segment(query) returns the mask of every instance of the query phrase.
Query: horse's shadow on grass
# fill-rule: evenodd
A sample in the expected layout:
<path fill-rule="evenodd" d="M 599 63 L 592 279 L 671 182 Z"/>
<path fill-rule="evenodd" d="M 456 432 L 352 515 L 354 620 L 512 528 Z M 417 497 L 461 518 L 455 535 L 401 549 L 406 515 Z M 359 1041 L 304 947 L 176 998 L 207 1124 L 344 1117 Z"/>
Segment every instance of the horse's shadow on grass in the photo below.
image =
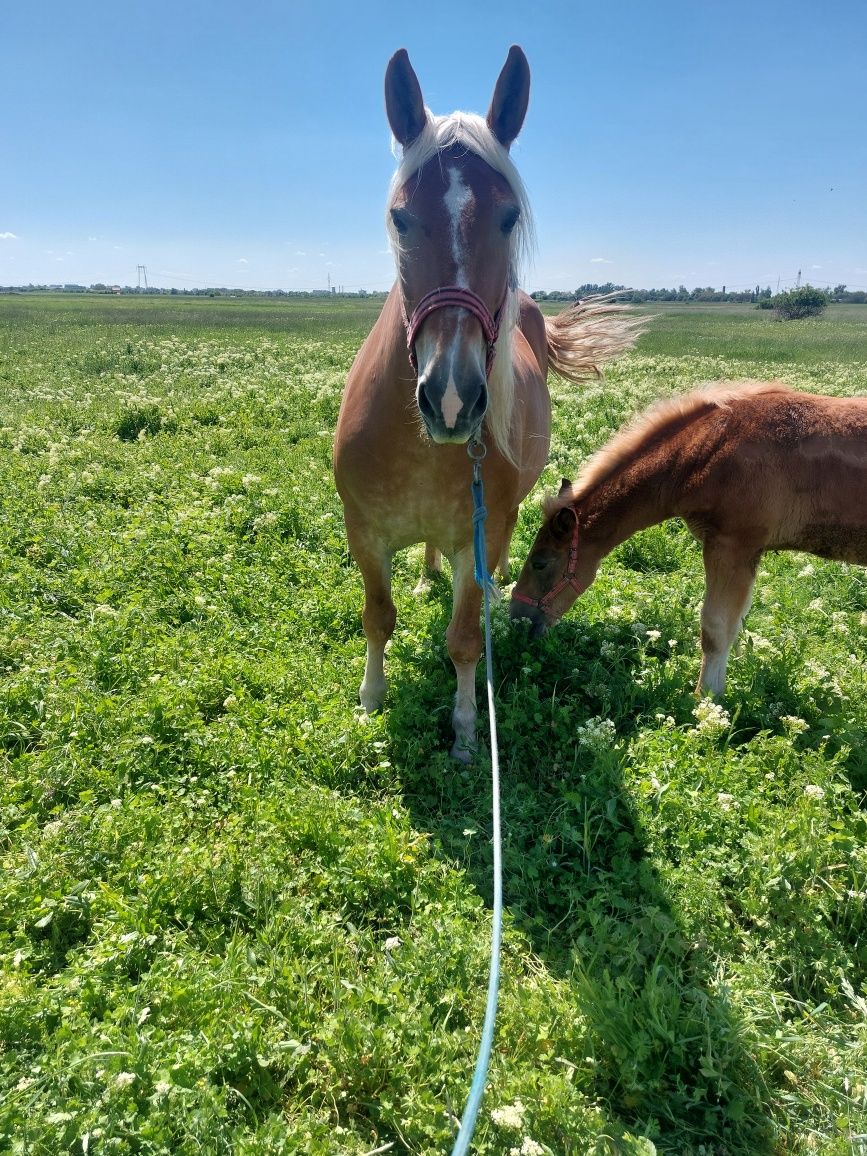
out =
<path fill-rule="evenodd" d="M 578 1009 L 586 1018 L 594 1072 L 591 1095 L 598 1096 L 614 1126 L 649 1136 L 664 1150 L 748 1153 L 772 1152 L 774 1126 L 767 1109 L 768 1091 L 745 1039 L 747 1028 L 714 981 L 714 962 L 699 939 L 683 931 L 685 921 L 650 862 L 644 833 L 624 787 L 619 757 L 609 748 L 578 744 L 577 729 L 600 712 L 606 674 L 615 692 L 633 695 L 617 734 L 627 739 L 653 704 L 634 680 L 637 664 L 621 646 L 614 672 L 600 663 L 611 629 L 564 623 L 540 645 L 501 622 L 495 647 L 498 727 L 502 786 L 504 895 L 509 919 L 556 978 L 572 983 Z M 405 799 L 417 828 L 431 833 L 441 854 L 463 867 L 471 884 L 491 904 L 490 777 L 486 750 L 468 767 L 447 759 L 453 677 L 443 643 L 447 606 L 432 617 L 427 640 L 394 641 L 391 658 L 392 679 L 386 718 L 394 765 L 400 768 Z M 678 687 L 683 712 L 694 703 L 685 688 Z M 487 714 L 480 710 L 479 735 L 487 734 Z M 672 711 L 657 690 L 657 710 Z M 592 674 L 584 686 L 575 671 Z"/>

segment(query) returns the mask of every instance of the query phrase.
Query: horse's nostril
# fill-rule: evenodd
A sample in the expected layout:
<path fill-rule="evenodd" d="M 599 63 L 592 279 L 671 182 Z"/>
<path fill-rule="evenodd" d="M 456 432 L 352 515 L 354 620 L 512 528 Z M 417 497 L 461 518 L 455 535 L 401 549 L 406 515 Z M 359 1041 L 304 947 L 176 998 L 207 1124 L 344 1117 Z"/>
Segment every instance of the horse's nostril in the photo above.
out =
<path fill-rule="evenodd" d="M 424 420 L 429 421 L 433 419 L 435 412 L 434 407 L 427 393 L 427 380 L 424 378 L 419 378 L 417 390 L 417 403 Z"/>
<path fill-rule="evenodd" d="M 468 418 L 469 422 L 474 424 L 481 421 L 487 411 L 488 405 L 488 394 L 486 386 L 482 385 L 479 390 L 476 398 L 472 404 L 468 412 Z"/>

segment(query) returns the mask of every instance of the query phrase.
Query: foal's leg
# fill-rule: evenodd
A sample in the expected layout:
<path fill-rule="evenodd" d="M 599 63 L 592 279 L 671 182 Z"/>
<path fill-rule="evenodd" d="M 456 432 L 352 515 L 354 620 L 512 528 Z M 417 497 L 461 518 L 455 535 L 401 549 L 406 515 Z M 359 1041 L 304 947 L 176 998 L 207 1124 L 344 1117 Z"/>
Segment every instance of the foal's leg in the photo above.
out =
<path fill-rule="evenodd" d="M 413 592 L 417 596 L 425 595 L 430 591 L 432 580 L 442 572 L 442 559 L 440 551 L 427 542 L 425 546 L 424 568 Z"/>
<path fill-rule="evenodd" d="M 696 692 L 719 695 L 723 692 L 729 654 L 750 603 L 757 565 L 760 555 L 753 547 L 748 550 L 728 540 L 705 541 L 703 552 L 705 572 L 705 597 L 701 615 L 702 664 Z"/>
<path fill-rule="evenodd" d="M 381 708 L 385 695 L 384 654 L 385 646 L 393 631 L 396 619 L 396 610 L 391 597 L 391 552 L 380 543 L 372 543 L 347 527 L 350 549 L 362 573 L 365 595 L 362 622 L 367 644 L 365 671 L 359 694 L 361 704 L 366 712 L 371 713 Z"/>
<path fill-rule="evenodd" d="M 480 622 L 482 591 L 475 581 L 473 550 L 471 546 L 460 551 L 452 557 L 453 589 L 453 613 L 446 635 L 448 651 L 456 672 L 457 690 L 452 718 L 455 740 L 451 752 L 452 757 L 463 762 L 470 762 L 476 745 L 476 670 L 482 647 L 482 637 Z"/>

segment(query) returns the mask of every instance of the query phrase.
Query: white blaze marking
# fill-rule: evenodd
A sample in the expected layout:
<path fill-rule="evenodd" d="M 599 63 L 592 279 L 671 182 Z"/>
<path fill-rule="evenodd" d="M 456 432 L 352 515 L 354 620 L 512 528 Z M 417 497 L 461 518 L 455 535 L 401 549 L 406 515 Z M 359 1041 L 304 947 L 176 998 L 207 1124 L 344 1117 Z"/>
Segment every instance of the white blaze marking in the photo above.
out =
<path fill-rule="evenodd" d="M 464 265 L 464 253 L 460 230 L 461 218 L 474 201 L 473 193 L 464 183 L 459 168 L 452 167 L 448 170 L 449 176 L 449 186 L 444 195 L 444 201 L 450 224 L 452 255 L 456 265 L 456 284 L 464 289 L 468 287 Z"/>
<path fill-rule="evenodd" d="M 469 288 L 465 267 L 465 256 L 461 233 L 461 219 L 474 202 L 472 190 L 463 182 L 461 171 L 456 167 L 448 169 L 449 186 L 444 195 L 444 202 L 449 219 L 452 255 L 456 266 L 455 283 L 458 287 Z M 441 407 L 444 423 L 448 429 L 453 429 L 464 404 L 461 399 L 454 380 L 454 365 L 459 345 L 459 337 L 464 319 L 462 315 L 458 320 L 450 351 L 450 368 L 448 384 L 442 398 Z"/>
<path fill-rule="evenodd" d="M 448 429 L 454 429 L 459 413 L 463 407 L 463 403 L 460 397 L 452 375 L 450 373 L 448 384 L 441 401 L 441 408 L 444 422 Z"/>

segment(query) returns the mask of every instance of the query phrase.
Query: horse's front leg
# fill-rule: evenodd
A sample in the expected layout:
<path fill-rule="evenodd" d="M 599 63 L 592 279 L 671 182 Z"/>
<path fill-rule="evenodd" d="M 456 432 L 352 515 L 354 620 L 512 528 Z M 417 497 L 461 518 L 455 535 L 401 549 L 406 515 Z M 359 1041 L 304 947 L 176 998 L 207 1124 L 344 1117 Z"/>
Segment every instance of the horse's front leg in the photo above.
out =
<path fill-rule="evenodd" d="M 507 520 L 503 545 L 500 551 L 497 563 L 497 568 L 503 580 L 508 583 L 510 576 L 510 567 L 509 550 L 519 511 L 519 507 L 516 507 L 509 515 Z"/>
<path fill-rule="evenodd" d="M 463 762 L 470 762 L 476 748 L 476 669 L 482 650 L 482 634 L 480 624 L 482 592 L 475 580 L 473 549 L 469 547 L 460 551 L 451 559 L 453 575 L 453 613 L 446 635 L 448 651 L 456 671 L 457 689 L 452 719 L 455 737 L 451 753 L 452 757 Z"/>
<path fill-rule="evenodd" d="M 366 712 L 371 713 L 381 708 L 386 694 L 386 680 L 384 672 L 384 657 L 385 647 L 393 632 L 396 619 L 396 610 L 391 595 L 391 574 L 392 552 L 381 543 L 347 527 L 350 549 L 361 571 L 364 585 L 364 602 L 362 622 L 367 644 L 365 670 L 359 693 L 360 702 Z"/>

